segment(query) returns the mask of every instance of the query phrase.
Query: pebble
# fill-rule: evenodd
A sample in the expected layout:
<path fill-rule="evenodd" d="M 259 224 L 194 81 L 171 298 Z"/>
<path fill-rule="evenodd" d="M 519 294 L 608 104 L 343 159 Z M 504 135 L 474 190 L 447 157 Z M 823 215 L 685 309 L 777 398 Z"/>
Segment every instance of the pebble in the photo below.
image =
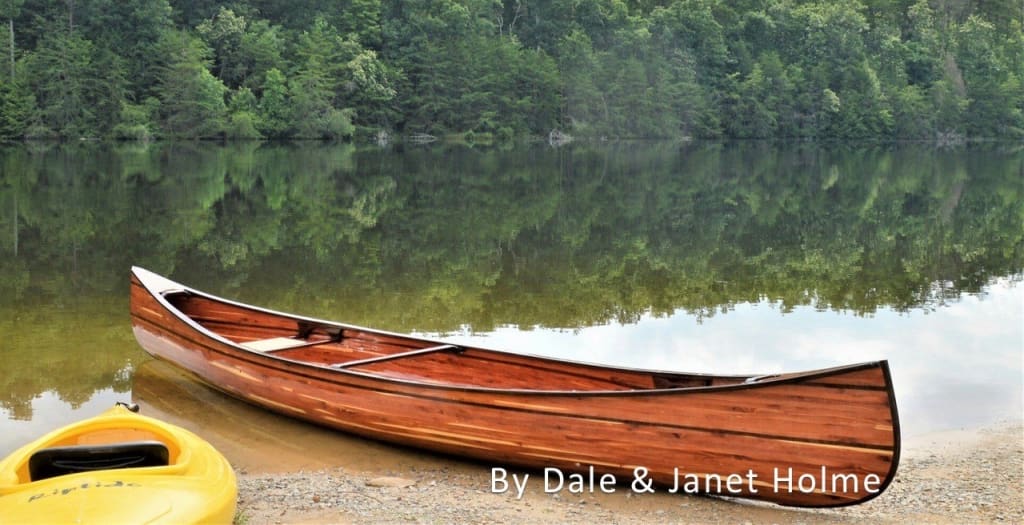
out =
<path fill-rule="evenodd" d="M 382 477 L 377 477 L 366 481 L 366 486 L 377 487 L 393 487 L 402 488 L 411 486 L 416 484 L 416 481 L 399 477 L 393 477 L 386 476 Z"/>
<path fill-rule="evenodd" d="M 562 497 L 558 492 L 548 497 L 538 490 L 518 500 L 512 490 L 504 494 L 492 494 L 489 489 L 489 472 L 485 469 L 456 473 L 445 467 L 366 477 L 342 469 L 281 474 L 256 474 L 239 472 L 239 516 L 234 521 L 248 525 L 303 522 L 308 523 L 563 523 L 571 524 L 598 523 L 626 524 L 663 523 L 805 523 L 810 525 L 837 523 L 892 523 L 925 522 L 942 524 L 995 522 L 1024 524 L 1024 429 L 1018 424 L 987 430 L 982 443 L 966 448 L 902 459 L 896 478 L 885 493 L 861 505 L 831 509 L 791 509 L 712 498 L 622 493 L 587 500 Z"/>

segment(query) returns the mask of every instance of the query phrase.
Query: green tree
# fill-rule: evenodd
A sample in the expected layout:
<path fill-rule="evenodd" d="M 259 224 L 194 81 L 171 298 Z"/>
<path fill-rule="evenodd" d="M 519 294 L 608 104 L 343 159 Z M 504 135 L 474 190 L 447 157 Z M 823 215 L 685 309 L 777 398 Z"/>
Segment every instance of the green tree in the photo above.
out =
<path fill-rule="evenodd" d="M 967 95 L 967 90 L 962 73 L 953 55 L 947 54 L 943 61 L 942 78 L 932 83 L 930 91 L 934 107 L 936 133 L 949 134 L 962 136 L 965 132 L 964 119 L 969 102 Z"/>
<path fill-rule="evenodd" d="M 252 91 L 247 88 L 241 88 L 231 95 L 229 106 L 229 120 L 226 130 L 227 138 L 246 139 L 258 139 L 263 138 L 258 129 L 257 101 Z"/>
<path fill-rule="evenodd" d="M 350 107 L 360 116 L 359 123 L 370 126 L 388 128 L 395 119 L 391 107 L 397 93 L 394 87 L 394 78 L 396 74 L 393 69 L 383 62 L 373 50 L 359 48 L 345 64 L 344 79 L 341 92 L 345 105 Z"/>
<path fill-rule="evenodd" d="M 262 94 L 257 107 L 257 129 L 265 136 L 272 138 L 281 138 L 289 134 L 292 121 L 290 107 L 288 85 L 285 75 L 275 67 L 267 72 Z"/>
<path fill-rule="evenodd" d="M 935 19 L 934 13 L 927 0 L 919 0 L 907 9 L 907 22 L 903 31 L 903 41 L 906 47 L 906 57 L 905 64 L 907 80 L 910 84 L 926 88 L 941 77 L 941 60 L 943 48 Z"/>
<path fill-rule="evenodd" d="M 8 24 L 8 48 L 10 79 L 13 81 L 15 74 L 15 28 L 14 21 L 20 14 L 21 8 L 25 0 L 3 0 L 0 4 L 0 19 L 6 19 Z"/>
<path fill-rule="evenodd" d="M 294 137 L 304 139 L 338 139 L 350 137 L 355 130 L 351 121 L 353 114 L 352 110 L 341 110 L 332 106 L 326 78 L 315 70 L 305 70 L 299 72 L 290 82 L 289 90 L 292 95 L 290 99 L 292 116 L 295 120 Z"/>
<path fill-rule="evenodd" d="M 201 41 L 185 33 L 168 33 L 163 46 L 170 54 L 171 60 L 160 69 L 156 91 L 161 104 L 159 113 L 161 129 L 167 136 L 188 138 L 214 137 L 224 130 L 227 111 L 224 99 L 227 89 L 222 82 L 211 74 L 207 67 L 207 50 Z"/>
<path fill-rule="evenodd" d="M 140 100 L 152 94 L 151 90 L 156 83 L 156 69 L 161 59 L 158 45 L 162 34 L 172 28 L 172 10 L 168 0 L 90 0 L 86 2 L 74 2 L 76 11 L 75 19 L 78 30 L 98 47 L 124 63 L 126 88 L 132 100 Z"/>
<path fill-rule="evenodd" d="M 739 137 L 752 138 L 764 138 L 774 136 L 778 127 L 778 114 L 775 107 L 778 103 L 772 84 L 773 79 L 767 77 L 760 63 L 756 63 L 749 76 L 738 86 L 738 100 L 734 109 L 735 113 L 729 121 L 732 134 Z"/>
<path fill-rule="evenodd" d="M 365 115 L 360 122 L 385 128 L 388 124 L 388 106 L 396 94 L 392 81 L 393 72 L 379 59 L 376 52 L 365 48 L 352 34 L 345 36 L 329 25 L 326 18 L 321 17 L 316 19 L 311 27 L 299 35 L 296 51 L 297 63 L 293 76 L 309 79 L 312 75 L 317 77 L 315 89 L 323 91 L 315 96 L 325 96 L 333 108 L 347 108 L 350 114 Z M 302 94 L 294 93 L 297 97 L 302 98 Z"/>
<path fill-rule="evenodd" d="M 607 130 L 603 123 L 608 119 L 608 108 L 604 97 L 597 86 L 598 80 L 594 77 L 598 62 L 589 37 L 584 31 L 577 29 L 566 35 L 561 39 L 555 52 L 558 57 L 558 66 L 561 73 L 561 94 L 562 106 L 559 121 L 579 133 L 587 135 L 597 135 Z"/>
<path fill-rule="evenodd" d="M 102 113 L 113 108 L 116 114 L 124 97 L 123 86 L 124 74 L 119 61 L 110 55 L 97 50 L 92 42 L 76 34 L 70 34 L 58 29 L 41 41 L 37 49 L 26 58 L 26 71 L 40 110 L 41 125 L 58 136 L 75 138 L 101 135 L 109 131 L 114 117 Z"/>
<path fill-rule="evenodd" d="M 338 17 L 337 26 L 340 33 L 354 35 L 362 46 L 372 49 L 379 48 L 381 41 L 381 16 L 382 0 L 346 0 L 337 12 L 345 14 Z"/>
<path fill-rule="evenodd" d="M 1024 137 L 1024 103 L 1021 83 L 1024 71 L 1011 69 L 999 41 L 999 36 L 994 25 L 972 14 L 959 28 L 958 36 L 957 62 L 962 68 L 969 101 L 967 109 L 966 129 L 970 135 L 984 137 Z"/>
<path fill-rule="evenodd" d="M 28 133 L 31 126 L 35 120 L 37 110 L 34 96 L 20 79 L 0 80 L 0 137 L 7 139 L 16 139 L 25 137 Z"/>
<path fill-rule="evenodd" d="M 138 105 L 125 101 L 120 112 L 121 120 L 114 128 L 112 134 L 115 138 L 122 139 L 147 141 L 156 136 L 155 116 L 158 114 L 160 103 L 158 99 L 150 97 Z"/>
<path fill-rule="evenodd" d="M 168 0 L 173 9 L 172 13 L 177 27 L 186 28 L 193 28 L 216 15 L 220 8 L 224 7 L 224 2 L 217 0 Z M 244 2 L 244 4 L 248 4 L 252 2 Z"/>
<path fill-rule="evenodd" d="M 728 71 L 729 51 L 725 41 L 725 30 L 715 16 L 716 4 L 715 0 L 680 0 L 662 8 L 655 9 L 650 16 L 652 25 L 651 33 L 660 34 L 662 38 L 671 41 L 674 47 L 692 51 L 697 60 L 698 81 L 705 86 L 714 86 L 716 81 L 724 78 Z"/>
<path fill-rule="evenodd" d="M 241 58 L 244 62 L 246 75 L 242 83 L 243 87 L 248 87 L 259 93 L 265 80 L 267 72 L 274 68 L 283 69 L 285 65 L 283 54 L 286 44 L 285 38 L 281 34 L 279 26 L 273 25 L 266 20 L 257 20 L 248 24 L 247 28 L 241 39 Z"/>
<path fill-rule="evenodd" d="M 244 17 L 236 15 L 231 9 L 222 6 L 218 13 L 211 19 L 205 20 L 196 27 L 196 31 L 213 53 L 213 61 L 211 72 L 230 88 L 236 88 L 240 86 L 247 75 L 247 65 L 242 55 L 242 40 L 245 33 L 247 23 Z"/>
<path fill-rule="evenodd" d="M 934 137 L 936 127 L 934 115 L 933 106 L 930 102 L 927 91 L 916 85 L 907 85 L 900 89 L 894 94 L 893 106 L 894 136 L 905 139 L 930 139 Z"/>

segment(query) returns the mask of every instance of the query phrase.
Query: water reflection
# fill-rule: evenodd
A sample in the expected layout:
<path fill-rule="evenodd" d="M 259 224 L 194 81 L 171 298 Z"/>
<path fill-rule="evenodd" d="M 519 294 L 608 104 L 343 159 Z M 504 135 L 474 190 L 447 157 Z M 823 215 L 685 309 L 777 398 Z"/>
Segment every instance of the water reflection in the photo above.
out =
<path fill-rule="evenodd" d="M 681 311 L 665 317 L 645 316 L 635 324 L 596 326 L 573 331 L 501 329 L 481 335 L 466 331 L 448 335 L 450 340 L 557 357 L 647 368 L 715 373 L 775 373 L 881 359 L 890 360 L 903 429 L 908 435 L 939 429 L 987 424 L 1004 418 L 1019 419 L 1024 412 L 1022 379 L 1024 350 L 1024 288 L 1021 283 L 1003 279 L 988 288 L 984 294 L 973 295 L 934 311 L 898 312 L 885 307 L 869 317 L 799 307 L 782 316 L 777 305 L 765 302 L 737 305 L 730 313 L 697 323 L 692 316 Z"/>
<path fill-rule="evenodd" d="M 55 411 L 40 399 L 60 399 L 72 410 L 131 388 L 132 375 L 147 359 L 131 338 L 127 315 L 127 269 L 135 263 L 222 295 L 274 308 L 394 330 L 483 339 L 483 345 L 590 361 L 723 373 L 783 371 L 879 358 L 892 359 L 901 411 L 908 430 L 970 424 L 1020 408 L 1022 287 L 1014 284 L 1024 266 L 1024 152 L 1004 147 L 936 151 L 924 147 L 830 148 L 808 145 L 770 146 L 756 144 L 649 144 L 483 152 L 447 146 L 406 151 L 358 150 L 350 146 L 156 144 L 147 146 L 82 145 L 0 149 L 0 434 L 0 454 L 38 429 L 25 424 L 49 419 Z M 986 397 L 992 413 L 974 406 Z"/>
<path fill-rule="evenodd" d="M 168 363 L 154 360 L 144 363 L 133 377 L 132 400 L 139 404 L 141 413 L 184 427 L 201 435 L 229 458 L 234 467 L 249 472 L 286 472 L 338 467 L 359 471 L 396 472 L 429 465 L 432 460 L 420 451 L 388 445 L 340 433 L 276 414 L 223 395 L 207 387 Z"/>

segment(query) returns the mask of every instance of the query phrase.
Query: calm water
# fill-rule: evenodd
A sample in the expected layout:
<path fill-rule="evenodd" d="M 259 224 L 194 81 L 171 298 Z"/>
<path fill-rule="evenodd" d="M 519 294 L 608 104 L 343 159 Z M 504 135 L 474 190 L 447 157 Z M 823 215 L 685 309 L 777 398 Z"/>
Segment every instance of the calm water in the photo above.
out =
<path fill-rule="evenodd" d="M 137 264 L 214 293 L 273 308 L 397 331 L 411 331 L 515 351 L 642 367 L 718 373 L 770 373 L 889 358 L 905 434 L 984 424 L 1021 414 L 1024 347 L 1024 150 L 1003 146 L 978 148 L 777 146 L 756 144 L 644 144 L 480 151 L 458 146 L 386 150 L 314 145 L 90 145 L 0 148 L 0 456 L 44 431 L 96 413 L 118 400 L 143 400 L 145 409 L 213 435 L 221 445 L 255 439 L 244 424 L 222 423 L 248 408 L 213 393 L 150 361 L 132 339 L 127 309 L 128 268 Z M 311 434 L 277 417 L 259 423 L 270 447 L 285 433 Z M 343 439 L 317 433 L 317 440 Z"/>

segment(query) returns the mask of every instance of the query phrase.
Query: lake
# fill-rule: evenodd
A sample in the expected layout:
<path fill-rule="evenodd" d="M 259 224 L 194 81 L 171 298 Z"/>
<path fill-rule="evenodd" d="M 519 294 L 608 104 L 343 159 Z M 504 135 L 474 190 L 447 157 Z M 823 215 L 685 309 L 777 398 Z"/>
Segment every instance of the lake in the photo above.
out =
<path fill-rule="evenodd" d="M 888 358 L 905 436 L 1020 417 L 1024 392 L 1024 152 L 1020 145 L 992 144 L 940 150 L 928 145 L 699 143 L 544 144 L 482 150 L 463 145 L 375 148 L 318 144 L 40 144 L 0 147 L 0 457 L 43 432 L 103 410 L 119 400 L 136 400 L 149 412 L 211 436 L 233 461 L 259 446 L 306 467 L 310 450 L 332 450 L 342 440 L 356 456 L 389 448 L 350 439 L 262 412 L 208 390 L 145 354 L 133 340 L 128 313 L 128 270 L 135 264 L 221 296 L 285 311 L 512 351 L 639 367 L 723 374 L 776 373 Z"/>

